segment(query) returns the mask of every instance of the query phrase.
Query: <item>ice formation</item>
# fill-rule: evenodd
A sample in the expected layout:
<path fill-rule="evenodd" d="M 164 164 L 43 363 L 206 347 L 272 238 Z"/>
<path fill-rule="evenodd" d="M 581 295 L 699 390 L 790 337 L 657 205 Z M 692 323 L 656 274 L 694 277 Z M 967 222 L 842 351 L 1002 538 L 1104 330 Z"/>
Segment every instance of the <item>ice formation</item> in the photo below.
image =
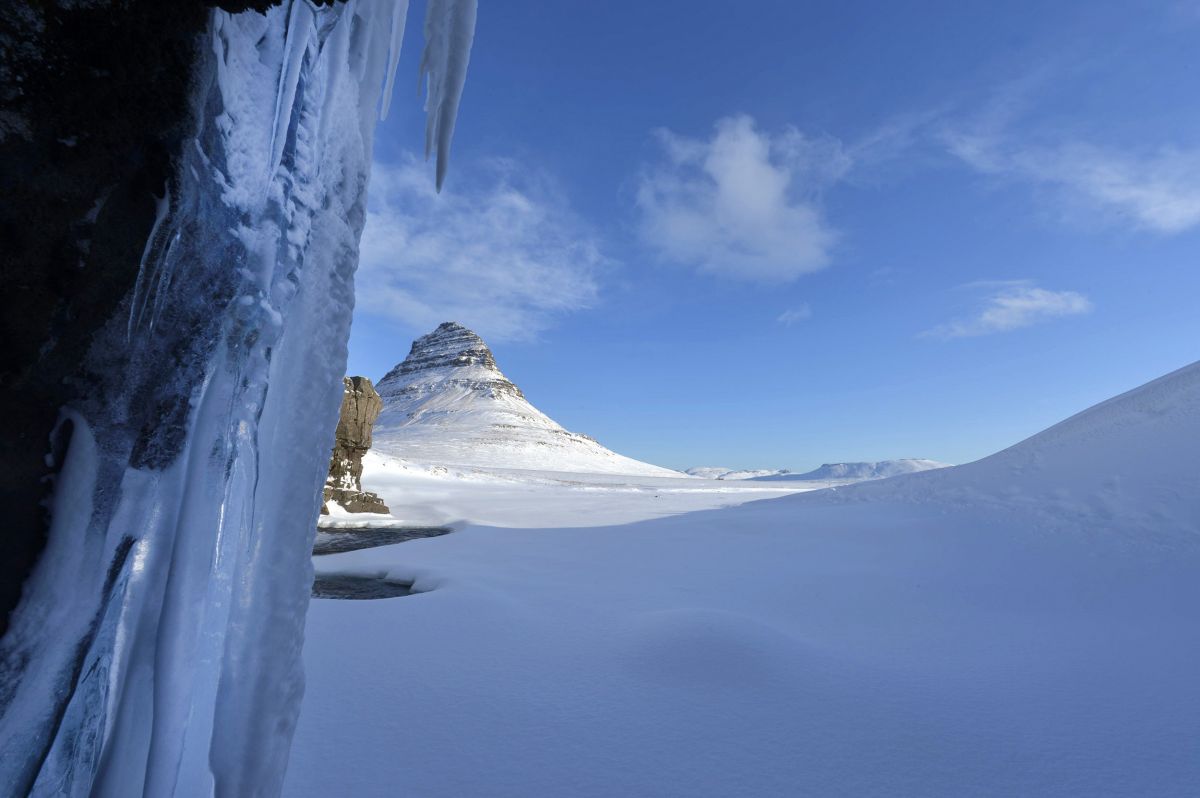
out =
<path fill-rule="evenodd" d="M 207 35 L 211 48 L 196 68 L 197 135 L 179 157 L 176 178 L 165 195 L 125 312 L 97 337 L 91 359 L 122 364 L 96 378 L 118 389 L 64 412 L 59 437 L 70 441 L 58 479 L 49 541 L 0 653 L 0 793 L 7 795 L 278 795 L 303 687 L 299 655 L 311 580 L 309 555 L 341 389 L 374 125 L 398 55 L 407 0 L 353 0 L 327 6 L 292 0 L 261 14 L 212 12 Z M 438 0 L 430 4 L 423 72 L 428 75 L 431 133 L 441 181 L 473 32 L 476 0 Z M 146 401 L 164 409 L 153 431 L 131 425 L 130 403 Z"/>

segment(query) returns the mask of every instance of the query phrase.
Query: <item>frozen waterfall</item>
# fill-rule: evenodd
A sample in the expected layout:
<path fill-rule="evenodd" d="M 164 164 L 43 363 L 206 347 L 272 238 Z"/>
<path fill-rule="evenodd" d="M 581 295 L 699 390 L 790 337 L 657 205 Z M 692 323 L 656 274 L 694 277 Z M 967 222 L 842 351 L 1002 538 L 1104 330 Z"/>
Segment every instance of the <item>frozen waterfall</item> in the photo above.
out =
<path fill-rule="evenodd" d="M 57 434 L 60 462 L 49 541 L 0 649 L 0 793 L 7 795 L 174 795 L 267 796 L 279 794 L 303 687 L 299 656 L 311 580 L 310 550 L 341 392 L 374 125 L 392 83 L 408 0 L 352 0 L 327 6 L 292 0 L 261 14 L 213 11 L 196 77 L 197 132 L 181 154 L 144 253 L 135 289 L 94 342 L 95 390 L 63 413 Z M 422 69 L 428 80 L 429 144 L 435 151 L 440 185 L 474 31 L 475 0 L 430 0 Z M 153 407 L 154 426 L 138 426 L 134 408 Z"/>

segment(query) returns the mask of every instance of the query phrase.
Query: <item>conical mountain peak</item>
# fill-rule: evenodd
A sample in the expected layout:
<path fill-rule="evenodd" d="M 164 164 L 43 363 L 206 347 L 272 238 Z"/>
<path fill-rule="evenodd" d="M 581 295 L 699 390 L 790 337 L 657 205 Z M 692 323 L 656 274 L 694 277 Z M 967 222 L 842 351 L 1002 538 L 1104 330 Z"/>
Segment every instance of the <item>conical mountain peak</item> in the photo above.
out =
<path fill-rule="evenodd" d="M 542 470 L 671 475 L 675 472 L 623 457 L 603 447 L 592 438 L 566 430 L 528 402 L 522 393 L 499 369 L 492 352 L 480 336 L 457 322 L 446 322 L 414 342 L 408 356 L 376 385 L 385 406 L 375 428 L 377 448 L 387 454 L 425 463 Z"/>
<path fill-rule="evenodd" d="M 465 392 L 489 398 L 506 397 L 523 400 L 523 394 L 498 368 L 493 354 L 482 338 L 469 329 L 455 322 L 445 322 L 432 332 L 415 340 L 406 359 L 391 370 L 376 386 L 385 403 L 405 397 L 414 398 L 452 391 L 457 394 Z"/>
<path fill-rule="evenodd" d="M 406 359 L 387 374 L 380 384 L 398 377 L 431 369 L 468 367 L 475 366 L 498 371 L 493 354 L 481 337 L 471 330 L 456 322 L 444 322 L 432 332 L 415 340 Z"/>

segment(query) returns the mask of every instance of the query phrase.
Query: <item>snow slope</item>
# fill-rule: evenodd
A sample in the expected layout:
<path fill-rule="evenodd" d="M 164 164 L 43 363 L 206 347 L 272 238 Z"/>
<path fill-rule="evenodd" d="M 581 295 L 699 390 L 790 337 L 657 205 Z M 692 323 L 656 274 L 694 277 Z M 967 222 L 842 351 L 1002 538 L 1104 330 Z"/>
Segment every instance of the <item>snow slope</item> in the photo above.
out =
<path fill-rule="evenodd" d="M 409 356 L 376 385 L 385 405 L 374 429 L 374 449 L 384 454 L 419 463 L 549 471 L 683 477 L 681 473 L 628 458 L 611 451 L 588 436 L 566 430 L 528 402 L 520 390 L 499 371 L 491 351 L 477 334 L 456 323 L 448 322 L 414 342 Z"/>
<path fill-rule="evenodd" d="M 845 501 L 896 501 L 1021 511 L 1054 528 L 1079 527 L 1114 530 L 1146 540 L 1200 536 L 1200 362 L 1181 369 L 1082 412 L 1003 451 L 970 464 L 858 486 L 839 494 Z"/>
<path fill-rule="evenodd" d="M 979 463 L 703 512 L 678 513 L 680 493 L 641 502 L 644 520 L 629 522 L 625 492 L 566 490 L 513 498 L 506 519 L 528 529 L 470 525 L 441 538 L 317 558 L 319 572 L 386 576 L 415 582 L 416 596 L 378 601 L 315 601 L 309 613 L 305 658 L 309 683 L 284 794 L 380 796 L 722 796 L 1192 796 L 1200 783 L 1200 692 L 1194 675 L 1200 671 L 1200 490 L 1200 366 L 1192 366 L 1088 411 Z M 586 512 L 592 527 L 557 528 L 538 523 L 548 500 Z M 756 483 L 709 483 L 730 491 Z"/>

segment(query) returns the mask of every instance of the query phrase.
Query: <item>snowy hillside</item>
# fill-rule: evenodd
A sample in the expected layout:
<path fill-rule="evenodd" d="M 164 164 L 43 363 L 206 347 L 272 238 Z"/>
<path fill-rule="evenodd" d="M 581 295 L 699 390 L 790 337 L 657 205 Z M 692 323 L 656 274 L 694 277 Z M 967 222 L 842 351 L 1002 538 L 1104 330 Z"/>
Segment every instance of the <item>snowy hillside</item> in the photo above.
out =
<path fill-rule="evenodd" d="M 457 323 L 448 322 L 415 341 L 407 358 L 392 370 L 376 385 L 385 405 L 375 427 L 375 449 L 382 454 L 422 463 L 508 469 L 661 476 L 683 476 L 678 472 L 637 461 L 611 451 L 588 436 L 566 430 L 528 402 L 522 393 L 497 367 L 492 352 L 478 335 Z"/>
<path fill-rule="evenodd" d="M 825 464 L 811 471 L 798 474 L 784 472 L 752 477 L 758 481 L 802 481 L 853 482 L 873 480 L 949 467 L 949 464 L 927 459 L 900 459 L 870 462 L 857 462 Z"/>
<path fill-rule="evenodd" d="M 1116 529 L 1159 537 L 1174 533 L 1200 538 L 1200 363 L 1193 364 L 1091 408 L 1003 451 L 969 464 L 841 490 L 840 498 L 858 501 L 892 500 L 992 507 L 1028 512 L 1059 528 L 1066 525 Z"/>

